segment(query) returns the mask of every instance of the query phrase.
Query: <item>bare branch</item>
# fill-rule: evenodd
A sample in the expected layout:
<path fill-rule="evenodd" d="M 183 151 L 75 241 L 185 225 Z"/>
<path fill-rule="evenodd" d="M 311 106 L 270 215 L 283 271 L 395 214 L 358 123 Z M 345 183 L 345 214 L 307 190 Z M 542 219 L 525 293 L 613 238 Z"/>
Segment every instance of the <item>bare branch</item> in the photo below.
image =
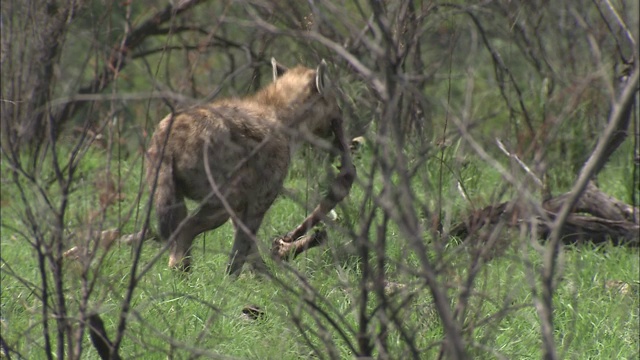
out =
<path fill-rule="evenodd" d="M 103 91 L 115 78 L 116 74 L 128 64 L 128 57 L 132 53 L 149 37 L 163 32 L 161 26 L 165 23 L 170 21 L 177 16 L 199 4 L 204 2 L 204 0 L 183 0 L 174 5 L 168 5 L 162 10 L 156 13 L 149 19 L 131 31 L 114 49 L 109 59 L 101 72 L 88 84 L 81 87 L 78 91 L 78 95 L 96 94 Z M 58 127 L 67 121 L 83 107 L 88 103 L 85 101 L 80 100 L 69 102 L 53 116 L 53 123 Z"/>
<path fill-rule="evenodd" d="M 549 243 L 544 256 L 544 268 L 542 276 L 543 285 L 542 298 L 543 309 L 537 309 L 542 321 L 545 358 L 550 359 L 556 359 L 553 335 L 553 301 L 554 277 L 556 273 L 557 262 L 562 228 L 568 216 L 591 179 L 606 162 L 611 152 L 607 154 L 608 146 L 615 132 L 625 120 L 625 114 L 629 114 L 629 108 L 633 105 L 638 88 L 639 70 L 636 66 L 627 83 L 619 99 L 614 103 L 608 124 L 586 163 L 581 170 L 568 198 L 558 213 L 553 225 Z"/>

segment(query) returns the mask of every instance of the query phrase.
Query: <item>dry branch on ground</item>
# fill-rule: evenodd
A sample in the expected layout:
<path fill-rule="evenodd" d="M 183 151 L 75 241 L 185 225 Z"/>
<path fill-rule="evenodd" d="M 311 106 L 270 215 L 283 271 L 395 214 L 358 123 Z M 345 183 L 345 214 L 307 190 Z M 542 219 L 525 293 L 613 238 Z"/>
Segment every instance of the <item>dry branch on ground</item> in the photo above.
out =
<path fill-rule="evenodd" d="M 640 232 L 639 209 L 631 206 L 602 192 L 595 184 L 591 182 L 572 210 L 561 230 L 561 236 L 564 243 L 575 243 L 590 242 L 598 244 L 611 240 L 616 245 L 640 246 L 639 234 Z M 454 226 L 451 231 L 451 235 L 464 238 L 485 226 L 495 225 L 502 220 L 509 226 L 519 226 L 523 221 L 532 225 L 535 219 L 538 232 L 542 238 L 546 238 L 550 235 L 553 223 L 559 210 L 570 194 L 563 194 L 544 201 L 542 207 L 545 212 L 545 216 L 529 217 L 519 204 L 511 202 L 505 202 L 495 205 L 490 205 L 482 209 L 475 211 L 464 221 Z"/>

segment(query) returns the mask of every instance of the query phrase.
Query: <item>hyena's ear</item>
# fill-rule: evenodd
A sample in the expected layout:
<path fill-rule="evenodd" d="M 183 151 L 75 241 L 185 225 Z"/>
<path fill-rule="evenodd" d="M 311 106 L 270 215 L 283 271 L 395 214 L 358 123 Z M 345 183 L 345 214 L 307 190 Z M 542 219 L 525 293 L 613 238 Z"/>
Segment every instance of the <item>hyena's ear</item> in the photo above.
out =
<path fill-rule="evenodd" d="M 326 88 L 330 85 L 327 76 L 327 64 L 325 60 L 323 59 L 317 69 L 316 74 L 316 88 L 319 94 L 323 95 Z"/>
<path fill-rule="evenodd" d="M 278 63 L 275 58 L 272 57 L 271 60 L 273 75 L 273 80 L 274 82 L 288 70 L 286 67 Z"/>

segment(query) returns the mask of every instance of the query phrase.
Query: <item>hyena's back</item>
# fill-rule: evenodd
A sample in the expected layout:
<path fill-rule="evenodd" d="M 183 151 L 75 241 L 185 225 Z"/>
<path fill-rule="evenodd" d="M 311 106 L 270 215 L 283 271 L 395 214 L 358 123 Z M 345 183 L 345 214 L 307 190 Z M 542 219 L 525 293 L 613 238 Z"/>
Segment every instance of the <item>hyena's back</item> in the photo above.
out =
<path fill-rule="evenodd" d="M 186 214 L 181 213 L 183 198 L 188 198 L 215 208 L 224 206 L 212 190 L 213 186 L 217 187 L 227 203 L 236 214 L 265 212 L 277 195 L 285 178 L 290 159 L 290 152 L 286 139 L 276 130 L 277 124 L 269 124 L 269 114 L 257 114 L 250 104 L 226 102 L 191 109 L 163 119 L 153 137 L 149 153 L 150 162 L 147 168 L 147 178 L 152 186 L 159 160 L 158 180 L 154 200 L 160 226 L 160 235 L 167 240 L 178 225 L 175 220 L 181 221 Z M 169 129 L 171 132 L 161 159 L 161 152 Z"/>

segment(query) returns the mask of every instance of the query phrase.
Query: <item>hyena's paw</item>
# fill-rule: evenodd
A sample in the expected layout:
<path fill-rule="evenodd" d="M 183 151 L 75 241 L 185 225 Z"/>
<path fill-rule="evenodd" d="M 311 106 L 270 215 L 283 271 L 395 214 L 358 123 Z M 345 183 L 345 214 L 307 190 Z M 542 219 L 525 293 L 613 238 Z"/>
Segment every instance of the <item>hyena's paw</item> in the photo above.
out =
<path fill-rule="evenodd" d="M 256 276 L 263 277 L 263 276 L 268 277 L 271 275 L 270 269 L 269 268 L 263 259 L 259 256 L 258 257 L 249 261 L 249 265 L 250 271 L 256 275 Z"/>
<path fill-rule="evenodd" d="M 183 272 L 190 272 L 191 268 L 191 261 L 190 257 L 179 257 L 172 255 L 170 255 L 169 266 L 169 268 Z"/>

